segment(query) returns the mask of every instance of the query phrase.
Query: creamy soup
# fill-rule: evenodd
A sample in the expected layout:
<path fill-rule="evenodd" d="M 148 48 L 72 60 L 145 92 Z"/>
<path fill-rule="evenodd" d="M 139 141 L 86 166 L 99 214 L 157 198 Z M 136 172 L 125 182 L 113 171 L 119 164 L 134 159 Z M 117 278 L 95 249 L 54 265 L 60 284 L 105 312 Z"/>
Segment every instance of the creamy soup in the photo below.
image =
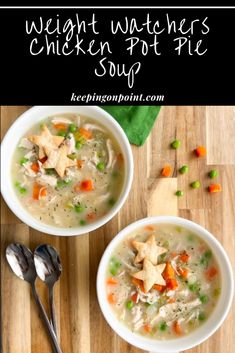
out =
<path fill-rule="evenodd" d="M 213 310 L 220 294 L 220 277 L 219 268 L 212 251 L 206 242 L 185 228 L 163 224 L 144 227 L 129 235 L 114 251 L 109 263 L 106 280 L 107 298 L 117 318 L 133 332 L 155 339 L 168 339 L 181 337 L 196 329 L 205 322 Z"/>
<path fill-rule="evenodd" d="M 91 118 L 72 114 L 64 114 L 49 117 L 40 124 L 36 125 L 20 140 L 12 162 L 12 169 L 13 181 L 16 192 L 23 206 L 36 218 L 45 223 L 60 227 L 73 227 L 93 222 L 108 213 L 118 199 L 122 190 L 124 178 L 124 159 L 120 147 L 111 132 L 105 127 L 95 122 Z"/>

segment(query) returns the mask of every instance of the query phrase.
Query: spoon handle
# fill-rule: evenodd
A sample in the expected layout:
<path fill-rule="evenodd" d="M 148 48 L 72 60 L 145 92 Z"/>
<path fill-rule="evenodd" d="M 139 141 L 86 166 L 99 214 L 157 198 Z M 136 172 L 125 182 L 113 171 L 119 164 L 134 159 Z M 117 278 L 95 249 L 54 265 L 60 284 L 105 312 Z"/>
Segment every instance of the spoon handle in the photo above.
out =
<path fill-rule="evenodd" d="M 38 296 L 34 283 L 31 283 L 31 286 L 34 298 L 39 308 L 41 317 L 42 318 L 47 329 L 49 335 L 51 339 L 52 345 L 53 343 L 53 348 L 55 353 L 62 353 L 61 349 L 58 343 L 57 338 L 51 326 L 44 308 Z"/>
<path fill-rule="evenodd" d="M 57 332 L 56 315 L 54 299 L 54 285 L 51 286 L 49 286 L 49 301 L 50 309 L 51 319 L 54 330 L 55 335 L 57 336 Z"/>

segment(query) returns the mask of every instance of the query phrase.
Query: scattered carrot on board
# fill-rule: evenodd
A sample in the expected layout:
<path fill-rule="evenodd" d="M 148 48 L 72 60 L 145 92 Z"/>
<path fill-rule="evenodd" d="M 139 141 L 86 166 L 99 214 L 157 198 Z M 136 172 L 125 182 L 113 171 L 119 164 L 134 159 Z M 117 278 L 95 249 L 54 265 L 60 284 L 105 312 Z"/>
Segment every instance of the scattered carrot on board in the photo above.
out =
<path fill-rule="evenodd" d="M 206 154 L 207 152 L 205 147 L 203 146 L 198 146 L 195 150 L 195 152 L 197 156 L 198 157 L 202 157 L 206 156 Z"/>
<path fill-rule="evenodd" d="M 143 327 L 143 328 L 146 333 L 150 333 L 151 331 L 151 326 L 149 324 L 145 324 Z"/>
<path fill-rule="evenodd" d="M 38 160 L 43 164 L 44 163 L 45 163 L 48 158 L 46 155 L 45 157 L 44 157 Z"/>
<path fill-rule="evenodd" d="M 85 180 L 81 181 L 80 186 L 80 190 L 85 191 L 90 191 L 94 190 L 93 183 L 91 179 L 87 179 L 89 180 Z"/>
<path fill-rule="evenodd" d="M 83 166 L 84 162 L 84 160 L 77 160 L 77 166 L 80 170 Z"/>
<path fill-rule="evenodd" d="M 136 293 L 135 293 L 131 296 L 131 300 L 135 303 L 137 303 L 139 298 L 139 295 L 137 291 Z"/>
<path fill-rule="evenodd" d="M 63 123 L 58 123 L 53 125 L 56 130 L 60 130 L 65 131 L 67 130 L 67 125 Z"/>
<path fill-rule="evenodd" d="M 92 137 L 92 133 L 88 130 L 84 128 L 81 127 L 79 130 L 79 133 L 86 139 L 91 139 Z"/>
<path fill-rule="evenodd" d="M 132 283 L 136 286 L 139 287 L 142 292 L 146 293 L 144 286 L 144 284 L 142 280 L 138 279 L 133 277 L 132 279 Z"/>
<path fill-rule="evenodd" d="M 170 165 L 165 165 L 162 170 L 161 175 L 165 177 L 169 177 L 171 175 L 172 169 Z"/>
<path fill-rule="evenodd" d="M 178 335 L 181 335 L 182 334 L 182 330 L 180 324 L 179 325 L 178 321 L 175 321 L 173 324 L 173 328 L 174 332 Z"/>
<path fill-rule="evenodd" d="M 216 275 L 217 275 L 218 271 L 215 267 L 211 267 L 205 271 L 205 275 L 207 280 L 210 281 L 212 281 Z"/>
<path fill-rule="evenodd" d="M 107 284 L 110 285 L 114 285 L 118 284 L 118 280 L 112 277 L 111 277 L 107 279 Z"/>
<path fill-rule="evenodd" d="M 180 275 L 181 276 L 186 279 L 188 277 L 188 273 L 189 273 L 188 269 L 184 268 L 178 268 L 178 271 Z"/>
<path fill-rule="evenodd" d="M 38 163 L 39 162 L 35 162 L 34 164 L 33 162 L 30 168 L 36 173 L 38 173 L 40 169 Z"/>
<path fill-rule="evenodd" d="M 208 189 L 209 189 L 209 192 L 212 193 L 220 192 L 222 189 L 221 185 L 219 184 L 211 184 Z"/>
<path fill-rule="evenodd" d="M 185 250 L 182 254 L 181 252 L 179 259 L 181 259 L 179 260 L 185 263 L 187 263 L 189 259 L 189 256 Z"/>
<path fill-rule="evenodd" d="M 110 293 L 107 298 L 109 303 L 111 304 L 115 304 L 116 303 L 116 299 L 114 294 L 112 293 Z"/>
<path fill-rule="evenodd" d="M 166 280 L 166 286 L 168 290 L 176 290 L 174 289 L 178 288 L 178 283 L 176 279 L 174 278 L 170 278 Z"/>
<path fill-rule="evenodd" d="M 154 227 L 150 225 L 148 225 L 144 227 L 144 230 L 149 231 L 154 231 Z"/>

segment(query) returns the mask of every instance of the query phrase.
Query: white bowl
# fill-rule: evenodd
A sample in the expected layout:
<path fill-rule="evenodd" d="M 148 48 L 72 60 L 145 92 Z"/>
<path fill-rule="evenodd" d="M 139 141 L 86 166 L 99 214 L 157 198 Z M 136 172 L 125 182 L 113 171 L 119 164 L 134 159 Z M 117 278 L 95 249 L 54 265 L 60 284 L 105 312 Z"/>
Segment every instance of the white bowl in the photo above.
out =
<path fill-rule="evenodd" d="M 163 216 L 158 217 L 151 217 L 143 219 L 131 224 L 121 231 L 110 243 L 103 254 L 99 267 L 97 277 L 97 292 L 99 304 L 105 318 L 114 331 L 125 340 L 136 347 L 152 352 L 165 353 L 169 353 L 183 351 L 191 348 L 203 342 L 217 330 L 223 322 L 227 315 L 232 302 L 234 286 L 233 274 L 230 262 L 226 253 L 222 246 L 214 236 L 202 227 L 188 220 L 179 217 Z M 131 332 L 128 328 L 118 321 L 111 307 L 107 300 L 106 289 L 106 273 L 109 260 L 114 250 L 121 241 L 129 234 L 143 226 L 151 224 L 171 224 L 184 227 L 195 233 L 209 244 L 217 260 L 221 273 L 221 293 L 217 305 L 206 322 L 193 332 L 186 336 L 175 339 L 165 341 L 150 339 L 135 333 Z"/>
<path fill-rule="evenodd" d="M 128 140 L 123 130 L 113 117 L 102 109 L 96 106 L 35 106 L 24 113 L 15 121 L 6 134 L 2 142 L 1 151 L 1 191 L 4 199 L 14 214 L 25 223 L 31 227 L 45 233 L 50 234 L 64 236 L 79 235 L 93 231 L 106 223 L 118 212 L 124 203 L 129 193 L 133 177 L 133 158 L 131 148 Z M 106 126 L 112 133 L 118 142 L 124 157 L 125 169 L 125 174 L 124 183 L 121 194 L 118 200 L 106 215 L 98 220 L 88 225 L 70 228 L 61 228 L 43 223 L 31 216 L 21 204 L 15 192 L 12 181 L 11 170 L 12 157 L 21 137 L 25 135 L 29 129 L 49 116 L 58 113 L 76 113 L 90 117 L 95 121 L 99 122 Z"/>

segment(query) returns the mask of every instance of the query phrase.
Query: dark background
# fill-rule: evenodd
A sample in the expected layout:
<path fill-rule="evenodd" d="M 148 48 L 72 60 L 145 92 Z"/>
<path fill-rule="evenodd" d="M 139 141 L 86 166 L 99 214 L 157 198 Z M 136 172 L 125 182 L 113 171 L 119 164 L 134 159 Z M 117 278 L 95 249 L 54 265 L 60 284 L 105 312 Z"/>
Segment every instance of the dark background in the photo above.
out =
<path fill-rule="evenodd" d="M 4 9 L 0 9 L 1 62 L 0 104 L 70 104 L 71 92 L 82 94 L 90 93 L 105 94 L 128 94 L 132 92 L 138 94 L 165 94 L 165 104 L 217 104 L 235 104 L 235 96 L 233 86 L 235 79 L 234 65 L 235 61 L 234 38 L 235 9 L 122 9 Z M 125 16 L 145 19 L 146 12 L 150 13 L 152 18 L 164 16 L 166 12 L 174 19 L 209 17 L 210 33 L 202 37 L 207 38 L 208 54 L 203 56 L 178 56 L 171 50 L 164 49 L 164 55 L 160 56 L 150 55 L 144 58 L 135 56 L 132 61 L 142 60 L 142 68 L 136 79 L 134 87 L 129 90 L 125 78 L 97 78 L 92 71 L 97 66 L 98 58 L 87 56 L 30 56 L 28 48 L 29 39 L 25 34 L 25 19 L 34 19 L 40 16 L 53 17 L 57 14 L 67 17 L 71 16 L 74 12 L 78 12 L 81 19 L 89 18 L 94 11 L 106 29 L 111 18 L 118 18 Z M 110 58 L 117 63 L 129 62 L 130 58 L 123 51 L 120 43 L 116 38 L 114 52 Z M 109 34 L 106 30 L 103 40 L 110 40 Z"/>

